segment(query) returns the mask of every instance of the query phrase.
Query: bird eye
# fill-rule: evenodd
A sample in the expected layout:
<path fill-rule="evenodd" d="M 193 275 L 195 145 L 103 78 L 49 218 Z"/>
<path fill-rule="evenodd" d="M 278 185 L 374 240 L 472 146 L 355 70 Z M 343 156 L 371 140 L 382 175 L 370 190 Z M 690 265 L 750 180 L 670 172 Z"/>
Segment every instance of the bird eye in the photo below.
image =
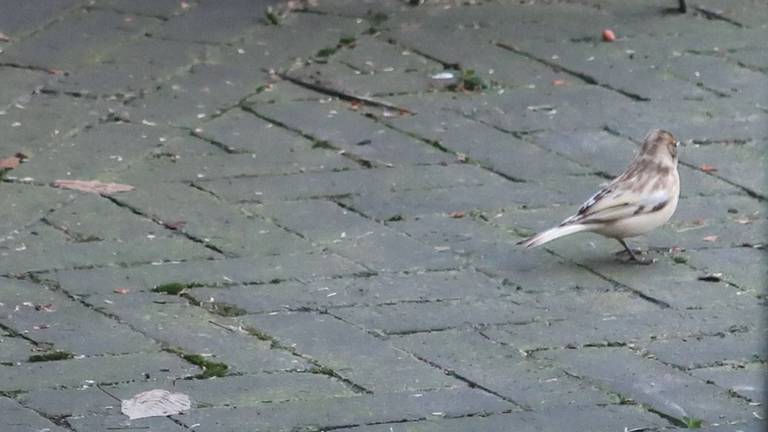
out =
<path fill-rule="evenodd" d="M 674 142 L 675 147 L 678 147 L 680 145 L 680 141 L 678 140 Z"/>

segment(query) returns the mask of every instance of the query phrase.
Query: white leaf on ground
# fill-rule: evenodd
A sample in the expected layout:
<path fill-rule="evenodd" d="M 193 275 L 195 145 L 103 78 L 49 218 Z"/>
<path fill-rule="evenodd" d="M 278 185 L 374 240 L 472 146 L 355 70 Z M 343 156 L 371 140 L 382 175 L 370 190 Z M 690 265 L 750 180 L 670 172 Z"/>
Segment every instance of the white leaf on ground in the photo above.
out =
<path fill-rule="evenodd" d="M 137 394 L 130 399 L 121 401 L 121 412 L 132 420 L 149 417 L 166 416 L 178 414 L 191 408 L 191 402 L 188 395 L 181 393 L 172 393 L 166 390 L 160 389 L 154 389 Z"/>

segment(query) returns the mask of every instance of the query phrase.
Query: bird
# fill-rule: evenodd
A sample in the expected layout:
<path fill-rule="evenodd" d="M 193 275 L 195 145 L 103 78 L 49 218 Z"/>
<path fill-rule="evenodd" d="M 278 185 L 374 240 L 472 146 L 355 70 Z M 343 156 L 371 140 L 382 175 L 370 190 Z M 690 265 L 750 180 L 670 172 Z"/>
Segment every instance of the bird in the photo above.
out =
<path fill-rule="evenodd" d="M 575 214 L 567 218 L 557 226 L 534 235 L 517 243 L 529 248 L 536 247 L 565 236 L 581 232 L 592 232 L 617 240 L 624 248 L 632 261 L 643 264 L 652 263 L 638 258 L 624 239 L 644 234 L 665 224 L 675 212 L 679 200 L 680 182 L 677 168 L 679 140 L 670 132 L 659 129 L 653 129 L 647 133 L 638 153 L 623 173 L 605 185 L 580 206 Z"/>

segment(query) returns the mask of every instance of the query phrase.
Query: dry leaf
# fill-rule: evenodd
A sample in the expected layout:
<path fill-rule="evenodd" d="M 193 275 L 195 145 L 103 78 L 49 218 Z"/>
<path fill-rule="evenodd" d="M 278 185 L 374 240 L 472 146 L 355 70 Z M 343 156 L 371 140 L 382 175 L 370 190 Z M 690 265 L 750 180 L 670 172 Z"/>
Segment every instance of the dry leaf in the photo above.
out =
<path fill-rule="evenodd" d="M 19 166 L 21 162 L 21 158 L 20 158 L 15 155 L 7 158 L 1 159 L 0 160 L 0 169 L 13 169 Z"/>
<path fill-rule="evenodd" d="M 98 181 L 70 180 L 61 179 L 53 181 L 53 186 L 58 188 L 75 190 L 106 195 L 114 193 L 125 192 L 134 190 L 134 187 L 129 185 L 114 183 L 106 183 Z"/>
<path fill-rule="evenodd" d="M 697 279 L 704 281 L 711 282 L 718 282 L 722 280 L 723 273 L 708 273 L 703 276 L 701 276 Z"/>
<path fill-rule="evenodd" d="M 178 414 L 191 408 L 191 402 L 188 395 L 181 393 L 172 393 L 166 390 L 160 389 L 155 389 L 137 394 L 130 399 L 121 401 L 121 412 L 132 420 L 149 417 L 166 416 Z"/>
<path fill-rule="evenodd" d="M 166 223 L 165 222 L 164 226 L 169 229 L 174 230 L 182 229 L 188 223 L 185 221 L 180 221 L 182 220 L 178 221 Z"/>
<path fill-rule="evenodd" d="M 10 41 L 10 37 L 6 34 L 4 32 L 0 32 L 0 42 L 8 42 Z"/>
<path fill-rule="evenodd" d="M 566 81 L 561 79 L 555 79 L 557 80 L 553 80 L 552 83 L 553 86 L 561 86 L 566 84 Z"/>
<path fill-rule="evenodd" d="M 120 288 L 116 288 L 112 291 L 115 293 L 120 294 L 128 294 L 130 291 L 130 289 L 121 287 Z"/>
<path fill-rule="evenodd" d="M 702 238 L 703 241 L 712 242 L 714 242 L 718 240 L 718 236 L 716 235 L 710 235 Z"/>
<path fill-rule="evenodd" d="M 448 216 L 451 218 L 463 218 L 465 215 L 466 214 L 462 211 L 456 211 L 448 213 Z"/>
<path fill-rule="evenodd" d="M 717 168 L 714 166 L 709 164 L 703 163 L 705 164 L 700 165 L 699 169 L 704 172 L 708 173 L 717 171 Z"/>
<path fill-rule="evenodd" d="M 39 311 L 50 312 L 55 312 L 57 307 L 53 304 L 37 304 L 39 305 L 35 305 L 35 310 Z"/>

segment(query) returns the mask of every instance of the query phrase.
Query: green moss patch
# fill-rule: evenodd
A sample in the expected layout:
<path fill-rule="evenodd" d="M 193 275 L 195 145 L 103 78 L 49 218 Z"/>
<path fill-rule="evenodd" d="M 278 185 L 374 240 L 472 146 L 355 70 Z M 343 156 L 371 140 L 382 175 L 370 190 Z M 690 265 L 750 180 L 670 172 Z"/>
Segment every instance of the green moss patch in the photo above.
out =
<path fill-rule="evenodd" d="M 28 358 L 28 362 L 43 362 L 65 360 L 74 358 L 74 354 L 64 351 L 53 351 L 45 353 L 32 355 Z"/>

